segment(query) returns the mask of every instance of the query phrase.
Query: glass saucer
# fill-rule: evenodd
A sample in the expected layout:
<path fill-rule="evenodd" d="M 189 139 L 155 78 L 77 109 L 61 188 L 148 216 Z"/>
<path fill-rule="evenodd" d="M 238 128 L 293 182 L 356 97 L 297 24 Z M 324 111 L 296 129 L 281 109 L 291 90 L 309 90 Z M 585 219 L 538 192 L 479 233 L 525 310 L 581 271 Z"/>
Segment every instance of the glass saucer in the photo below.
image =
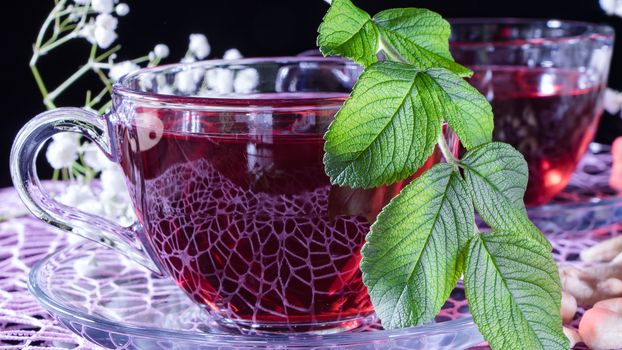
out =
<path fill-rule="evenodd" d="M 611 147 L 607 145 L 592 143 L 573 174 L 567 187 L 550 202 L 541 206 L 531 207 L 527 209 L 530 219 L 550 238 L 559 234 L 568 235 L 582 235 L 615 231 L 622 221 L 622 193 L 610 187 L 609 183 L 612 162 Z"/>
<path fill-rule="evenodd" d="M 167 279 L 158 278 L 131 261 L 108 249 L 91 242 L 85 242 L 67 248 L 49 256 L 37 264 L 31 271 L 29 278 L 30 291 L 43 307 L 68 329 L 92 342 L 105 348 L 144 349 L 378 349 L 463 349 L 482 343 L 483 339 L 469 314 L 463 288 L 459 287 L 454 290 L 452 296 L 434 322 L 423 326 L 393 330 L 384 330 L 376 323 L 343 333 L 320 335 L 299 334 L 291 335 L 242 335 L 228 333 L 217 326 L 204 311 L 194 304 L 174 285 Z"/>

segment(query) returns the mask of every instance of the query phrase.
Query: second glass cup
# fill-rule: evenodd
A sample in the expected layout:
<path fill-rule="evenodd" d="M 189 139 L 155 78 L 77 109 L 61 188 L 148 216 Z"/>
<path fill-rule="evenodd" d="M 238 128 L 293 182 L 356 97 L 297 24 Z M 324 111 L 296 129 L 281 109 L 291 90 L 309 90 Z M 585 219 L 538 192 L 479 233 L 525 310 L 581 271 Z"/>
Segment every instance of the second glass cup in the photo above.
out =
<path fill-rule="evenodd" d="M 471 68 L 476 74 L 468 81 L 487 97 L 492 105 L 495 120 L 494 139 L 512 144 L 525 156 L 529 167 L 529 182 L 525 197 L 526 205 L 537 205 L 546 203 L 565 187 L 595 134 L 603 108 L 602 99 L 608 76 L 614 36 L 613 28 L 586 23 L 552 20 L 510 19 L 456 19 L 451 21 L 452 33 L 450 47 L 456 61 Z"/>

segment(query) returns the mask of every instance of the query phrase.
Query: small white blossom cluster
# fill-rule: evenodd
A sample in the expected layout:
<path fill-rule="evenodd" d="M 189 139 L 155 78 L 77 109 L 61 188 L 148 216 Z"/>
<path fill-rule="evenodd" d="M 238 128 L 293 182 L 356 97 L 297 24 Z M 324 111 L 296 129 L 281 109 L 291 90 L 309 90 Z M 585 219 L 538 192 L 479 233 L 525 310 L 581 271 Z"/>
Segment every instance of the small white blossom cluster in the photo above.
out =
<path fill-rule="evenodd" d="M 129 6 L 124 3 L 119 3 L 118 0 L 73 0 L 77 5 L 86 6 L 90 5 L 90 7 L 96 14 L 95 18 L 91 17 L 85 25 L 80 30 L 79 35 L 94 44 L 103 49 L 110 47 L 114 43 L 118 37 L 116 32 L 118 21 L 113 15 L 124 16 L 128 14 L 130 10 Z M 80 9 L 76 9 L 78 12 Z"/>
<path fill-rule="evenodd" d="M 97 189 L 90 185 L 78 182 L 72 183 L 59 195 L 55 198 L 62 204 L 76 208 L 86 213 L 100 216 L 108 219 L 126 227 L 135 223 L 136 219 L 127 190 L 123 179 L 123 175 L 117 165 L 113 165 L 115 166 L 103 171 L 101 177 L 101 189 Z"/>
<path fill-rule="evenodd" d="M 194 67 L 178 72 L 175 77 L 175 88 L 179 91 L 185 94 L 194 94 L 198 86 L 203 87 L 196 93 L 201 96 L 207 96 L 215 94 L 250 93 L 256 88 L 259 83 L 259 75 L 256 69 L 248 68 L 237 70 L 226 68 L 213 68 L 206 71 L 197 67 Z M 182 62 L 193 62 L 197 59 L 206 58 L 202 54 L 209 53 L 210 49 L 207 39 L 203 34 L 191 34 L 188 53 Z M 235 60 L 243 58 L 239 50 L 233 48 L 226 51 L 223 56 L 223 60 Z M 162 83 L 159 87 L 159 93 L 172 94 L 174 89 Z"/>
<path fill-rule="evenodd" d="M 85 212 L 105 217 L 125 226 L 130 225 L 136 220 L 130 204 L 131 203 L 127 189 L 124 182 L 124 177 L 119 166 L 108 159 L 95 144 L 88 142 L 80 143 L 80 134 L 64 132 L 55 135 L 46 151 L 46 158 L 48 162 L 54 169 L 59 170 L 73 167 L 80 157 L 84 162 L 93 171 L 100 174 L 101 189 L 95 189 L 84 181 L 74 182 L 66 188 L 64 192 L 57 196 L 57 200 L 66 205 L 75 207 Z"/>
<path fill-rule="evenodd" d="M 158 44 L 144 57 L 116 62 L 119 45 L 110 48 L 117 40 L 118 17 L 126 16 L 130 11 L 130 7 L 119 0 L 59 0 L 50 14 L 50 19 L 63 16 L 64 20 L 44 22 L 34 46 L 30 65 L 34 75 L 40 79 L 37 66 L 38 59 L 70 40 L 82 37 L 92 44 L 91 56 L 84 66 L 55 89 L 47 89 L 42 81 L 38 80 L 44 102 L 48 108 L 55 108 L 55 98 L 89 70 L 96 72 L 105 86 L 99 94 L 92 96 L 89 90 L 84 108 L 102 113 L 110 108 L 110 100 L 106 104 L 101 100 L 110 93 L 109 86 L 124 76 L 141 68 L 139 64 L 145 63 L 149 66 L 154 66 L 170 55 L 169 47 L 164 44 Z M 61 133 L 54 136 L 46 151 L 46 159 L 55 171 L 55 179 L 61 174 L 63 179 L 72 181 L 63 193 L 57 196 L 57 200 L 66 205 L 76 207 L 85 212 L 105 217 L 123 225 L 128 225 L 136 221 L 120 166 L 111 162 L 95 144 L 83 141 L 79 134 L 71 133 Z M 175 90 L 193 94 L 198 85 L 208 89 L 198 93 L 219 93 L 224 94 L 234 92 L 245 93 L 253 91 L 259 83 L 259 75 L 255 69 L 189 69 L 178 72 L 173 85 L 158 79 L 166 77 L 157 75 L 158 92 L 174 94 Z M 195 33 L 189 36 L 188 50 L 181 62 L 189 63 L 208 58 L 211 52 L 211 47 L 205 34 Z M 223 59 L 233 60 L 242 58 L 242 54 L 235 48 L 225 52 Z M 46 41 L 42 40 L 45 34 L 50 32 L 67 34 Z M 99 186 L 91 186 L 91 180 L 99 175 Z M 145 79 L 144 86 L 153 84 L 152 79 Z M 99 49 L 109 49 L 105 52 L 96 54 Z M 103 104 L 97 110 L 94 106 Z"/>
<path fill-rule="evenodd" d="M 622 0 L 598 0 L 600 1 L 600 5 L 605 12 L 609 15 L 614 15 L 622 17 Z"/>
<path fill-rule="evenodd" d="M 607 112 L 614 115 L 620 113 L 622 110 L 622 93 L 611 89 L 606 89 L 604 96 L 604 107 Z"/>

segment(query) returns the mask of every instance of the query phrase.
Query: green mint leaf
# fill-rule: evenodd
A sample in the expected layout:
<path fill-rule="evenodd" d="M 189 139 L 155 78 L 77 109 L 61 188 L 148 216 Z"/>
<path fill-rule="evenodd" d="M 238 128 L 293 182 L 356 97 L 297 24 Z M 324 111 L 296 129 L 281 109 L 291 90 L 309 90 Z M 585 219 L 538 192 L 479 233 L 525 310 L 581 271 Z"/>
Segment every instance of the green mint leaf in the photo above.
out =
<path fill-rule="evenodd" d="M 337 55 L 352 59 L 365 67 L 377 62 L 377 52 L 382 48 L 388 56 L 403 63 L 408 63 L 421 70 L 432 68 L 444 68 L 462 77 L 472 76 L 472 71 L 454 61 L 449 50 L 448 40 L 451 33 L 450 26 L 438 13 L 425 9 L 409 8 L 385 10 L 379 13 L 372 19 L 368 13 L 357 7 L 349 0 L 334 0 L 318 31 L 319 35 L 317 43 L 323 55 Z"/>
<path fill-rule="evenodd" d="M 350 97 L 337 114 L 325 136 L 325 169 L 333 184 L 354 187 L 370 188 L 399 181 L 411 175 L 424 163 L 434 150 L 437 138 L 441 131 L 441 112 L 443 107 L 435 93 L 430 87 L 435 85 L 428 75 L 408 65 L 385 61 L 369 66 L 361 75 Z"/>
<path fill-rule="evenodd" d="M 367 242 L 362 249 L 361 269 L 363 273 L 363 280 L 367 287 L 376 311 L 385 328 L 396 328 L 416 325 L 430 321 L 441 309 L 464 270 L 464 265 L 468 243 L 474 232 L 474 224 L 473 206 L 466 191 L 464 181 L 449 163 L 441 163 L 436 165 L 411 183 L 383 209 L 366 238 Z"/>
<path fill-rule="evenodd" d="M 442 104 L 445 108 L 444 118 L 456 133 L 461 141 L 462 145 L 468 150 L 478 146 L 492 141 L 492 133 L 494 125 L 492 109 L 485 97 L 463 79 L 455 75 L 444 69 L 429 69 L 426 72 L 444 92 L 441 96 L 443 97 Z"/>
<path fill-rule="evenodd" d="M 401 180 L 413 174 L 427 159 L 433 151 L 441 129 L 442 117 L 447 119 L 469 149 L 482 143 L 490 141 L 493 126 L 490 106 L 478 92 L 462 80 L 443 68 L 434 68 L 423 71 L 406 64 L 384 61 L 368 67 L 360 77 L 350 97 L 338 113 L 325 136 L 325 164 L 327 173 L 335 184 L 346 186 L 369 188 Z"/>
<path fill-rule="evenodd" d="M 352 59 L 365 67 L 377 61 L 376 54 L 378 50 L 378 32 L 368 13 L 355 6 L 350 0 L 333 0 L 329 10 L 318 30 L 319 34 L 317 43 L 321 51 L 325 55 L 338 55 Z"/>
<path fill-rule="evenodd" d="M 395 51 L 402 59 L 420 69 L 435 68 L 442 67 L 462 77 L 472 76 L 472 71 L 465 67 L 455 62 L 450 54 L 448 40 L 451 34 L 450 24 L 438 14 L 427 9 L 409 8 L 398 8 L 383 11 L 375 15 L 373 19 L 380 33 L 382 45 L 388 50 Z"/>
<path fill-rule="evenodd" d="M 496 230 L 513 232 L 519 235 L 527 235 L 548 247 L 551 245 L 526 215 L 523 199 L 528 179 L 528 171 L 527 164 L 523 156 L 510 145 L 498 142 L 491 142 L 478 147 L 468 152 L 461 161 L 464 171 L 465 179 L 476 209 L 483 221 Z"/>
<path fill-rule="evenodd" d="M 542 349 L 546 350 L 569 349 L 568 341 L 562 331 L 562 321 L 560 316 L 561 288 L 556 265 L 547 248 L 532 240 L 526 240 L 511 233 L 503 232 L 493 232 L 475 236 L 470 243 L 464 280 L 465 288 L 471 314 L 480 331 L 493 349 Z"/>

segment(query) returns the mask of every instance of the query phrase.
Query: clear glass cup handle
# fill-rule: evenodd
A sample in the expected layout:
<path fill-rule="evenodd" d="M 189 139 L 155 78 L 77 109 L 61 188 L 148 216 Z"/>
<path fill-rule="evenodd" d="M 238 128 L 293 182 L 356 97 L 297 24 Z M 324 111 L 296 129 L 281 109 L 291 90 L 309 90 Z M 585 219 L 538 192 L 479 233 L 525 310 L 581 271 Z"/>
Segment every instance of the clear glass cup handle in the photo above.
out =
<path fill-rule="evenodd" d="M 62 204 L 55 200 L 44 191 L 36 172 L 36 162 L 37 156 L 45 142 L 55 134 L 62 132 L 74 132 L 84 136 L 94 143 L 113 161 L 117 160 L 116 153 L 111 144 L 108 122 L 96 114 L 80 108 L 60 108 L 40 114 L 27 123 L 19 132 L 12 147 L 10 162 L 12 180 L 16 189 L 22 200 L 33 215 L 50 224 L 112 248 L 153 271 L 157 273 L 161 273 L 145 250 L 138 237 L 139 224 L 128 227 L 124 227 L 101 217 L 85 213 L 74 208 Z"/>

